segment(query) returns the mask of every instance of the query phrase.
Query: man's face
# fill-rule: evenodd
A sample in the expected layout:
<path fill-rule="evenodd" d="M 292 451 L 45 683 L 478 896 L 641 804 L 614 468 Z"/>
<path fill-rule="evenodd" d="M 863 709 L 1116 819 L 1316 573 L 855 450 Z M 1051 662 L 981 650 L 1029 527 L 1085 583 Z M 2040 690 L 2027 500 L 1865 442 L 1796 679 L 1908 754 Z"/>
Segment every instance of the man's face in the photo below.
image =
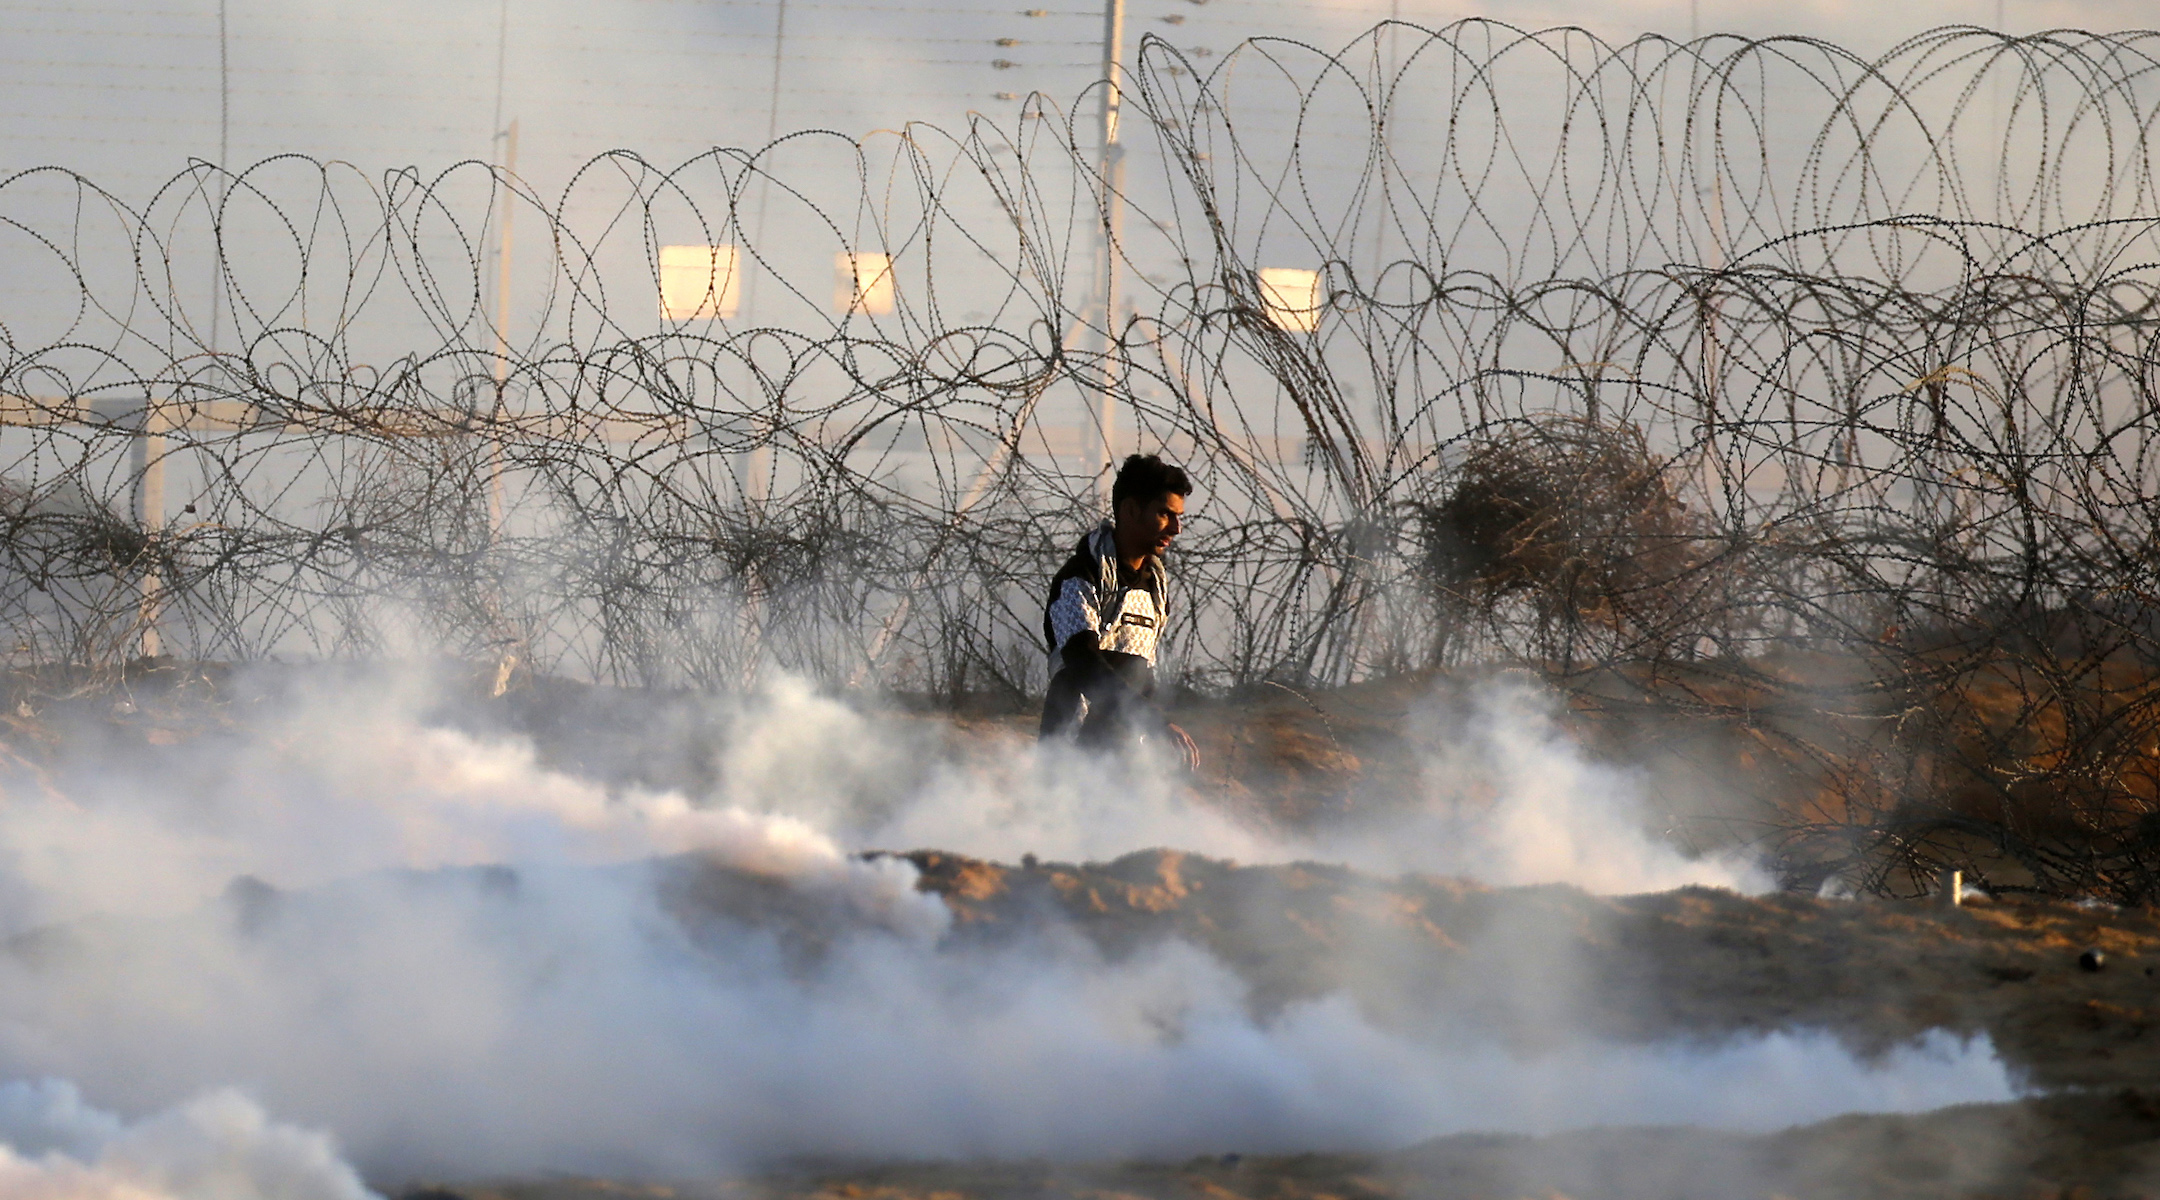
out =
<path fill-rule="evenodd" d="M 1119 515 L 1120 523 L 1131 531 L 1128 546 L 1156 555 L 1162 554 L 1182 530 L 1186 498 L 1173 492 L 1149 499 L 1129 498 L 1122 504 Z"/>

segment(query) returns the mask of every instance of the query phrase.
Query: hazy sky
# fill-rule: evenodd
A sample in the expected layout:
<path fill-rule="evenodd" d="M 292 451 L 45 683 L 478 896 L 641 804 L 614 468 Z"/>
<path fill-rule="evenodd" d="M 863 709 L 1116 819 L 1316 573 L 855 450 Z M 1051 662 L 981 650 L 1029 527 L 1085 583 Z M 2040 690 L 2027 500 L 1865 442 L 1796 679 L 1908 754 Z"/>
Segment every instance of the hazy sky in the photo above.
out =
<path fill-rule="evenodd" d="M 1014 129 L 1021 96 L 1035 90 L 1069 102 L 1099 77 L 1102 15 L 1094 0 L 787 0 L 784 17 L 776 0 L 389 0 L 363 5 L 317 0 L 0 0 L 0 174 L 50 164 L 77 171 L 137 207 L 195 159 L 241 167 L 284 153 L 351 163 L 364 180 L 410 164 L 427 175 L 462 161 L 500 161 L 509 124 L 519 128 L 517 171 L 541 196 L 557 197 L 592 156 L 622 148 L 669 167 L 716 147 L 761 147 L 771 133 L 824 128 L 851 138 L 921 120 L 953 130 L 978 111 Z M 1475 8 L 1450 0 L 1128 0 L 1127 62 L 1145 35 L 1162 36 L 1204 71 L 1247 37 L 1282 37 L 1337 50 L 1390 16 L 1432 28 L 1479 16 L 1531 29 L 1577 24 L 1614 43 L 1649 34 L 1812 35 L 1871 56 L 1929 28 L 1999 24 L 2014 34 L 2062 27 L 2114 31 L 2151 23 L 2137 0 L 1818 0 L 1775 6 L 1736 0 L 1500 0 Z M 19 343 L 83 336 L 72 324 L 84 278 L 111 277 L 123 294 L 141 254 L 119 227 L 88 226 L 75 188 L 53 175 L 11 184 L 0 211 L 34 230 L 0 246 L 0 308 Z M 849 225 L 859 186 L 847 142 L 824 141 L 790 149 L 780 171 L 807 191 L 755 216 L 762 267 L 746 270 L 745 319 L 828 322 L 835 246 L 823 222 Z M 280 226 L 315 205 L 313 184 L 296 169 L 259 175 L 281 208 L 256 229 L 228 209 L 225 260 L 258 273 L 259 295 L 285 295 L 299 280 L 341 277 L 318 260 L 310 277 L 263 248 L 291 240 Z M 658 325 L 644 244 L 615 218 L 617 199 L 600 172 L 589 176 L 562 212 L 586 251 L 606 226 L 611 279 L 647 282 L 611 292 L 611 313 Z M 1357 97 L 1337 97 L 1301 126 L 1299 185 L 1325 188 L 1356 176 L 1371 136 Z M 205 344 L 218 344 L 221 304 L 197 213 L 162 233 L 170 269 L 144 285 L 175 296 Z M 424 236 L 469 301 L 493 292 L 494 259 L 469 257 L 466 236 L 486 227 L 489 205 L 483 171 L 439 192 L 466 232 Z M 1177 249 L 1143 245 L 1163 210 L 1166 165 L 1135 135 L 1127 239 L 1141 283 L 1159 269 L 1175 275 Z M 513 262 L 512 308 L 538 312 L 554 277 L 544 238 L 529 220 Z M 1239 133 L 1262 158 L 1275 155 L 1292 131 L 1293 107 L 1239 100 Z M 389 347 L 427 340 L 376 305 L 370 321 Z M 1508 101 L 1529 130 L 1547 98 L 1534 80 Z M 958 301 L 944 319 L 989 320 L 994 298 Z M 1395 111 L 1446 118 L 1443 98 L 1417 95 Z M 1327 255 L 1296 245 L 1262 252 L 1308 268 Z M 655 230 L 665 243 L 704 241 L 699 224 Z M 709 179 L 694 199 L 708 218 L 726 207 Z M 1087 269 L 1083 245 L 1059 268 L 1070 281 Z M 1014 264 L 1000 261 L 984 277 L 996 293 Z M 1037 187 L 1057 192 L 1057 170 L 1040 168 L 1039 156 Z M 1350 120 L 1341 137 L 1326 137 L 1328 120 Z M 1405 158 L 1423 159 L 1409 134 Z"/>
<path fill-rule="evenodd" d="M 1101 9 L 1079 0 L 792 0 L 787 8 L 774 105 L 776 6 L 773 0 L 509 0 L 336 4 L 323 0 L 224 0 L 221 44 L 219 0 L 11 0 L 0 11 L 0 170 L 50 163 L 74 167 L 126 191 L 167 177 L 195 157 L 243 162 L 286 151 L 349 159 L 366 169 L 494 157 L 497 121 L 520 121 L 522 170 L 535 180 L 555 179 L 596 152 L 630 147 L 657 161 L 678 161 L 713 145 L 762 144 L 768 129 L 830 128 L 854 134 L 915 119 L 951 125 L 967 110 L 1010 111 L 1008 96 L 1036 89 L 1070 98 L 1098 74 Z M 1652 32 L 1810 33 L 1869 52 L 1936 25 L 2000 23 L 2014 33 L 2069 26 L 2108 31 L 2150 24 L 2149 6 L 2130 0 L 1921 0 L 1893 5 L 1834 0 L 1768 6 L 1744 0 L 1624 0 L 1593 5 L 1556 0 L 1502 0 L 1474 7 L 1449 0 L 1350 0 L 1322 5 L 1270 0 L 1130 0 L 1128 47 L 1153 32 L 1194 53 L 1221 52 L 1250 35 L 1284 36 L 1333 47 L 1389 15 L 1435 27 L 1476 15 L 1533 27 L 1577 23 L 1611 40 Z"/>

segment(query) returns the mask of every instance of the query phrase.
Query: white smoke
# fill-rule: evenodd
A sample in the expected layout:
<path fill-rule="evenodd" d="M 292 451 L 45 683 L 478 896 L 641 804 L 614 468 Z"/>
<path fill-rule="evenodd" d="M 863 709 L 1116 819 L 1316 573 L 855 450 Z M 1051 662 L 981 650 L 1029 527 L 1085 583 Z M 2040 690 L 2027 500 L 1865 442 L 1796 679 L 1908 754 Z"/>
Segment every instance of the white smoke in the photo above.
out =
<path fill-rule="evenodd" d="M 1384 1027 L 1341 994 L 1256 1017 L 1245 984 L 1205 952 L 1171 941 L 1115 962 L 1053 932 L 1009 946 L 946 951 L 900 933 L 846 934 L 820 961 L 800 962 L 767 930 L 720 924 L 686 933 L 662 915 L 639 874 L 574 871 L 368 879 L 269 902 L 268 911 L 84 930 L 5 970 L 0 1062 L 21 1073 L 68 1071 L 101 1098 L 143 1107 L 217 1079 L 238 1079 L 284 1112 L 334 1130 L 373 1171 L 395 1177 L 496 1175 L 551 1170 L 633 1175 L 692 1176 L 797 1155 L 1101 1158 L 1236 1150 L 1381 1149 L 1452 1131 L 1685 1121 L 1763 1129 L 1852 1110 L 1926 1108 L 2011 1094 L 1987 1046 L 1943 1043 L 1867 1067 L 1822 1035 L 1780 1034 L 1704 1049 L 1569 1043 L 1541 1054 L 1515 1055 L 1438 1012 L 1427 1029 Z"/>
<path fill-rule="evenodd" d="M 1149 774 L 1016 745 L 968 754 L 789 683 L 738 709 L 712 709 L 721 784 L 711 797 L 611 788 L 545 767 L 530 743 L 425 724 L 420 694 L 382 687 L 303 697 L 248 732 L 165 749 L 154 771 L 118 758 L 9 787 L 0 811 L 0 864 L 14 937 L 0 953 L 0 1078 L 65 1078 L 120 1112 L 237 1113 L 238 1098 L 192 1099 L 234 1085 L 286 1118 L 331 1131 L 381 1179 L 573 1171 L 685 1177 L 794 1155 L 1091 1157 L 1394 1146 L 1445 1132 L 1685 1119 L 1761 1128 L 1852 1110 L 1922 1108 L 2011 1094 L 1987 1045 L 1937 1044 L 1866 1066 L 1822 1036 L 1782 1034 L 1703 1049 L 1608 1045 L 1558 1032 L 1551 1049 L 1528 1057 L 1495 1047 L 1466 1016 L 1440 1012 L 1382 1020 L 1340 993 L 1269 1011 L 1223 962 L 1174 940 L 1116 958 L 1051 920 L 1003 939 L 969 937 L 902 859 L 852 857 L 857 847 L 920 845 L 1091 858 L 1162 843 L 1250 859 L 1312 853 L 1291 834 L 1244 826 Z M 1470 840 L 1403 853 L 1392 863 L 1484 863 L 1518 879 L 1578 874 L 1633 827 L 1626 778 L 1585 763 L 1532 716 L 1482 700 L 1485 714 L 1436 739 L 1433 778 L 1498 769 L 1500 801 L 1473 812 L 1437 781 L 1412 816 Z M 111 1155 L 150 1122 L 12 1142 L 23 1179 L 105 1180 Z M 1568 987 L 1567 964 L 1529 942 L 1491 1001 L 1531 1005 Z M 1701 878 L 1646 839 L 1612 879 Z M 185 1179 L 142 1174 L 125 1185 L 177 1197 Z M 1349 848 L 1379 862 L 1379 830 Z"/>
<path fill-rule="evenodd" d="M 619 791 L 540 766 L 533 745 L 519 738 L 484 739 L 418 721 L 423 686 L 409 681 L 399 687 L 338 689 L 303 697 L 288 713 L 241 738 L 216 738 L 161 760 L 155 778 L 124 770 L 124 763 L 70 777 L 68 792 L 15 784 L 0 814 L 0 862 L 15 912 L 0 914 L 5 927 L 25 928 L 94 913 L 173 914 L 218 893 L 235 877 L 247 876 L 286 888 L 302 888 L 373 871 L 506 864 L 602 864 L 694 850 L 739 868 L 849 893 L 855 904 L 935 933 L 945 920 L 941 905 L 912 891 L 912 872 L 900 865 L 851 859 L 825 831 L 794 813 L 694 801 L 676 792 Z M 798 791 L 805 816 L 817 816 L 816 786 Z M 817 740 L 801 748 L 808 755 L 831 755 L 838 745 Z M 752 743 L 768 731 L 751 727 Z"/>
<path fill-rule="evenodd" d="M 1251 863 L 1322 859 L 1389 874 L 1411 871 L 1462 876 L 1497 885 L 1563 883 L 1610 895 L 1701 885 L 1759 894 L 1772 882 L 1745 854 L 1690 858 L 1646 827 L 1645 777 L 1637 770 L 1595 761 L 1559 727 L 1556 699 L 1530 681 L 1511 675 L 1479 685 L 1461 702 L 1434 697 L 1413 708 L 1405 733 L 1419 751 L 1421 785 L 1415 797 L 1372 797 L 1377 815 L 1304 831 L 1258 825 L 1211 805 L 1160 760 L 1129 763 L 1016 740 L 992 756 L 917 764 L 925 748 L 902 745 L 874 719 L 797 681 L 781 680 L 740 716 L 723 755 L 726 800 L 748 810 L 800 817 L 854 845 L 901 849 L 925 846 L 1011 862 L 1027 853 L 1062 861 L 1102 861 L 1145 848 L 1170 847 Z"/>
<path fill-rule="evenodd" d="M 1411 711 L 1410 735 L 1427 748 L 1417 804 L 1389 806 L 1380 821 L 1343 829 L 1326 840 L 1321 848 L 1371 871 L 1408 870 L 1464 876 L 1497 885 L 1567 883 L 1604 895 L 1661 891 L 1689 885 L 1722 887 L 1748 894 L 1767 892 L 1774 882 L 1746 851 L 1690 858 L 1648 826 L 1645 774 L 1637 769 L 1594 761 L 1559 725 L 1559 700 L 1523 676 L 1509 675 L 1479 684 L 1460 705 L 1431 699 Z"/>
<path fill-rule="evenodd" d="M 229 1088 L 210 1092 L 132 1125 L 86 1104 L 73 1083 L 51 1079 L 0 1084 L 0 1198 L 7 1200 L 376 1200 L 326 1135 L 272 1122 L 257 1104 Z"/>

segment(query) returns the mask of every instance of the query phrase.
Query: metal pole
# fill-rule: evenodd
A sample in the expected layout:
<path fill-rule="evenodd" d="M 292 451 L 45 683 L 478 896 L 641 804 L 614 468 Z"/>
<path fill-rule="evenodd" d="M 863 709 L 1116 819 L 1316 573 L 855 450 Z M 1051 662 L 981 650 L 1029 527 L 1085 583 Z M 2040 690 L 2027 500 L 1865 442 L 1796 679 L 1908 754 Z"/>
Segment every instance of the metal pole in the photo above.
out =
<path fill-rule="evenodd" d="M 506 132 L 502 210 L 499 229 L 498 268 L 495 292 L 495 357 L 493 373 L 495 395 L 490 424 L 494 427 L 504 419 L 506 410 L 506 390 L 509 367 L 508 321 L 512 266 L 512 236 L 515 194 L 512 186 L 516 177 L 519 130 L 519 122 L 513 118 Z M 503 514 L 502 442 L 499 429 L 491 427 L 490 497 L 490 539 L 500 536 Z"/>
<path fill-rule="evenodd" d="M 225 181 L 229 171 L 229 72 L 227 0 L 219 0 L 217 23 L 219 52 L 219 91 L 220 95 L 219 156 L 215 168 L 217 183 L 211 218 L 211 241 L 213 268 L 208 348 L 214 352 L 217 346 L 223 283 L 221 238 L 219 234 L 219 224 L 226 190 Z"/>
<path fill-rule="evenodd" d="M 1122 47 L 1126 0 L 1105 0 L 1102 71 L 1104 80 L 1100 106 L 1101 172 L 1105 188 L 1101 252 L 1103 371 L 1096 414 L 1102 459 L 1095 477 L 1098 507 L 1108 492 L 1108 475 L 1115 470 L 1116 450 L 1114 399 L 1122 378 L 1118 321 L 1119 308 L 1118 265 L 1122 239 L 1124 170 L 1123 149 L 1119 142 L 1119 123 L 1122 98 Z"/>
<path fill-rule="evenodd" d="M 491 129 L 491 151 L 495 140 L 501 138 L 503 129 L 502 120 L 506 77 L 508 0 L 501 0 L 499 7 L 497 75 Z"/>
<path fill-rule="evenodd" d="M 164 479 L 166 450 L 165 417 L 155 397 L 146 395 L 133 441 L 132 456 L 136 479 L 136 521 L 144 536 L 144 561 L 138 579 L 138 611 L 140 655 L 144 658 L 156 658 L 163 652 L 158 627 L 162 597 L 162 579 L 156 565 L 165 523 Z"/>
<path fill-rule="evenodd" d="M 762 244 L 768 214 L 772 174 L 775 168 L 779 105 L 782 98 L 787 0 L 777 0 L 772 64 L 769 84 L 768 119 L 755 217 L 751 232 L 753 242 Z M 757 429 L 753 447 L 745 459 L 742 488 L 747 507 L 761 502 L 767 497 L 769 478 L 773 471 L 773 456 L 768 442 L 769 430 Z M 759 274 L 747 269 L 752 257 L 739 254 L 737 270 L 743 270 L 743 311 L 755 313 Z M 745 396 L 761 389 L 755 371 L 746 371 Z"/>
<path fill-rule="evenodd" d="M 2002 66 L 2005 62 L 2018 63 L 2019 59 L 2003 54 L 1999 48 L 1988 68 L 1991 78 L 1991 98 L 1990 143 L 1988 147 L 1994 166 L 1994 195 L 1989 198 L 1996 211 L 2001 211 L 2004 197 L 2005 167 L 2005 146 L 2002 108 L 2004 83 Z M 1994 29 L 1998 35 L 2007 37 L 2004 0 L 1996 0 L 1994 15 Z M 1979 215 L 1984 219 L 1991 214 L 1983 208 Z"/>
<path fill-rule="evenodd" d="M 1380 123 L 1380 183 L 1381 197 L 1380 216 L 1376 223 L 1371 281 L 1366 290 L 1370 299 L 1377 301 L 1379 281 L 1386 267 L 1385 245 L 1392 206 L 1391 195 L 1392 147 L 1392 99 L 1399 63 L 1400 0 L 1391 0 L 1381 78 L 1376 89 L 1379 95 L 1377 117 Z M 1376 42 L 1375 51 L 1377 56 L 1380 48 Z"/>
<path fill-rule="evenodd" d="M 514 118 L 503 133 L 505 147 L 501 187 L 502 205 L 497 256 L 494 315 L 495 337 L 493 373 L 494 399 L 487 434 L 489 441 L 488 492 L 489 542 L 491 546 L 502 538 L 506 511 L 502 425 L 507 415 L 507 382 L 509 370 L 508 323 L 510 319 L 514 204 L 520 122 Z M 486 600 L 501 650 L 492 686 L 493 696 L 505 694 L 519 665 L 522 642 L 504 618 L 502 596 L 492 590 Z"/>
<path fill-rule="evenodd" d="M 765 242 L 772 178 L 776 167 L 779 106 L 783 97 L 786 36 L 787 0 L 777 0 L 768 95 L 766 141 L 760 150 L 758 192 L 752 227 L 745 232 L 738 216 L 734 227 L 752 249 Z M 758 420 L 764 409 L 763 385 L 757 372 L 745 358 L 743 365 L 744 398 L 756 402 L 757 410 L 745 413 L 751 424 L 752 446 L 743 457 L 740 488 L 745 520 L 754 521 L 772 489 L 776 461 L 770 444 L 776 427 Z M 745 650 L 739 678 L 743 687 L 754 687 L 758 676 L 763 644 L 762 577 L 754 560 L 744 567 L 738 622 Z M 751 269 L 754 254 L 738 254 L 736 269 L 743 272 L 741 313 L 761 317 L 758 301 L 761 272 Z"/>
<path fill-rule="evenodd" d="M 228 166 L 229 152 L 229 65 L 228 10 L 227 0 L 220 0 L 218 12 L 219 63 L 220 79 L 220 152 L 219 167 L 223 169 Z"/>
<path fill-rule="evenodd" d="M 490 416 L 489 507 L 489 540 L 494 541 L 499 535 L 503 516 L 501 469 L 502 454 L 499 433 L 491 427 L 503 417 L 508 369 L 508 320 L 514 199 L 513 182 L 517 171 L 518 123 L 514 118 L 506 129 L 503 123 L 507 63 L 508 0 L 500 0 L 498 22 L 498 57 L 491 140 L 504 141 L 500 178 L 495 182 L 501 205 L 493 299 L 494 351 L 493 371 L 494 399 Z"/>
<path fill-rule="evenodd" d="M 508 362 L 507 322 L 512 268 L 512 240 L 515 196 L 511 186 L 516 176 L 520 121 L 513 119 L 504 134 L 505 146 L 502 187 L 502 209 L 498 232 L 497 271 L 495 302 L 495 355 L 494 376 L 497 386 L 499 406 L 501 399 L 501 389 L 507 378 Z"/>

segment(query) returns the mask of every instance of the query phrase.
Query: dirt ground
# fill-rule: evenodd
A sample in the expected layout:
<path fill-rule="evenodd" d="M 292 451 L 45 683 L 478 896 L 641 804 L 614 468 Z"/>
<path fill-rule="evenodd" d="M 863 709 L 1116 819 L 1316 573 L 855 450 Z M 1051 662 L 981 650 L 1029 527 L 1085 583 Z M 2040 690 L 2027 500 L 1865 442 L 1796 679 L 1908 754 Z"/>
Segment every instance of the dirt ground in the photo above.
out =
<path fill-rule="evenodd" d="M 1116 956 L 1164 936 L 1202 945 L 1245 977 L 1263 1010 L 1341 990 L 1383 1022 L 1414 1022 L 1442 1006 L 1535 1051 L 1556 1027 L 1598 1038 L 1642 1042 L 1796 1028 L 1825 1029 L 1867 1054 L 1935 1030 L 1988 1035 L 2022 1083 L 2038 1088 L 2121 1089 L 2160 1084 L 2160 916 L 2049 902 L 1971 902 L 1961 907 L 1775 895 L 1750 898 L 1711 888 L 1606 898 L 1559 886 L 1493 889 L 1456 879 L 1411 875 L 1388 880 L 1325 865 L 1243 866 L 1172 851 L 1150 851 L 1103 864 L 1014 867 L 922 850 L 908 855 L 957 916 L 956 938 L 1013 936 L 1040 923 L 1047 907 Z M 1517 986 L 1526 961 L 1541 971 L 1565 962 L 1571 978 L 1564 1013 L 1520 1003 Z M 2096 947 L 2105 957 L 2103 970 L 2084 970 L 2079 956 Z"/>

